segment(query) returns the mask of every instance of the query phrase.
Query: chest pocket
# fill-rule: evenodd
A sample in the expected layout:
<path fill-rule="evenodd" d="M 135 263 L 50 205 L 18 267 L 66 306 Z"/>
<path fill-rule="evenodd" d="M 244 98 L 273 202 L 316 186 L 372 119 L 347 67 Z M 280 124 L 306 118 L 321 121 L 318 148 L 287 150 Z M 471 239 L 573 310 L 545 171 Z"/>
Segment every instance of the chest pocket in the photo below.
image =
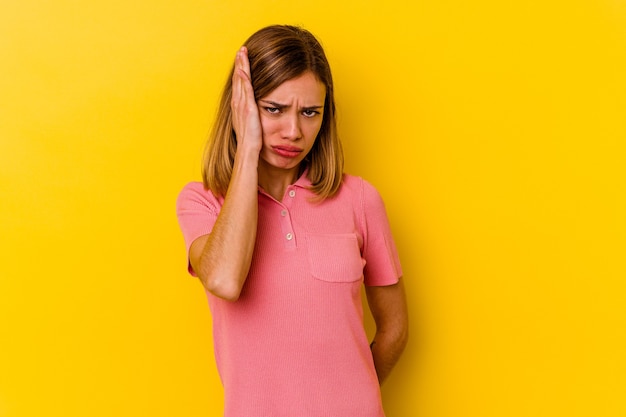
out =
<path fill-rule="evenodd" d="M 310 270 L 313 276 L 320 280 L 330 282 L 352 282 L 360 280 L 363 274 L 363 269 L 365 262 L 361 256 L 356 234 L 307 234 L 306 237 Z"/>

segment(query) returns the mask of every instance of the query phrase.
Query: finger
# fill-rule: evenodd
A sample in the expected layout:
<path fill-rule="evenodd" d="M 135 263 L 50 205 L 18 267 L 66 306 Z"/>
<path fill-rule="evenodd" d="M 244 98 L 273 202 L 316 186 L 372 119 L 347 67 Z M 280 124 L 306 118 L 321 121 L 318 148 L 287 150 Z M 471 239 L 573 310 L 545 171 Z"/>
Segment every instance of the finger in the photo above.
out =
<path fill-rule="evenodd" d="M 233 74 L 233 83 L 237 80 L 242 77 L 245 79 L 250 79 L 249 71 L 249 63 L 247 59 L 245 46 L 243 47 L 237 52 L 235 59 Z"/>
<path fill-rule="evenodd" d="M 236 55 L 235 64 L 233 75 L 233 96 L 243 101 L 247 99 L 254 99 L 254 96 L 251 81 L 249 61 L 247 57 L 247 49 L 245 46 L 240 48 Z"/>
<path fill-rule="evenodd" d="M 245 101 L 246 94 L 246 90 L 245 86 L 246 80 L 245 75 L 242 68 L 243 64 L 242 57 L 242 53 L 240 49 L 236 55 L 233 73 L 232 78 L 232 100 L 231 104 L 235 110 L 239 106 Z"/>
<path fill-rule="evenodd" d="M 247 48 L 243 45 L 237 53 L 235 68 L 235 72 L 233 75 L 233 82 L 237 84 L 236 96 L 242 105 L 250 107 L 251 106 L 256 107 L 256 102 L 250 74 L 250 66 L 247 54 Z"/>
<path fill-rule="evenodd" d="M 248 52 L 247 47 L 243 46 L 242 46 L 239 51 L 239 55 L 241 68 L 245 73 L 246 74 L 248 79 L 250 80 L 251 78 L 250 63 L 249 64 Z"/>

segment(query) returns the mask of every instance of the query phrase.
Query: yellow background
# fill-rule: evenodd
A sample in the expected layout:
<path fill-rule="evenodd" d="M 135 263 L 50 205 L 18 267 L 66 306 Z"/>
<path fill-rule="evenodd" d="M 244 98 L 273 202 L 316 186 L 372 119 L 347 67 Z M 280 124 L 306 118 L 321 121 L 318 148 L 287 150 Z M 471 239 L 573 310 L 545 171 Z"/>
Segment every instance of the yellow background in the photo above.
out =
<path fill-rule="evenodd" d="M 513 2 L 494 0 L 381 1 L 377 2 L 207 1 L 3 0 L 0 13 L 0 416 L 220 416 L 223 395 L 212 357 L 209 311 L 199 282 L 187 276 L 184 247 L 173 210 L 177 193 L 187 181 L 199 179 L 200 157 L 221 88 L 237 47 L 255 30 L 272 23 L 304 24 L 324 43 L 335 75 L 341 134 L 347 154 L 347 172 L 363 176 L 379 188 L 385 200 L 403 262 L 411 311 L 411 340 L 407 351 L 383 391 L 387 416 L 480 417 L 626 416 L 625 154 L 626 124 L 626 2 L 619 0 L 537 0 Z"/>

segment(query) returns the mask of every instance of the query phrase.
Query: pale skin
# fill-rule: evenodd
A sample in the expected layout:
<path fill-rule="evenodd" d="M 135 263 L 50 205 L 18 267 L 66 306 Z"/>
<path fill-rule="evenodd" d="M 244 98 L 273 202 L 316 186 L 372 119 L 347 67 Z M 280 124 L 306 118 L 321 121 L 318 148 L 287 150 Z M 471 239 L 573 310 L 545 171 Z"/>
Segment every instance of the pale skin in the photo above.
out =
<path fill-rule="evenodd" d="M 285 82 L 267 95 L 255 102 L 246 47 L 242 47 L 237 53 L 232 81 L 232 97 L 231 106 L 237 146 L 232 175 L 222 208 L 211 233 L 198 238 L 191 244 L 189 256 L 191 265 L 206 289 L 216 296 L 233 302 L 238 300 L 248 274 L 255 245 L 258 216 L 258 185 L 276 200 L 281 201 L 288 186 L 296 181 L 301 163 L 313 146 L 322 123 L 326 90 L 324 86 L 312 72 L 306 72 L 300 76 Z M 384 381 L 403 351 L 408 335 L 408 322 L 404 288 L 401 280 L 398 284 L 381 287 L 367 287 L 366 292 L 369 305 L 377 327 L 372 350 L 379 381 Z"/>

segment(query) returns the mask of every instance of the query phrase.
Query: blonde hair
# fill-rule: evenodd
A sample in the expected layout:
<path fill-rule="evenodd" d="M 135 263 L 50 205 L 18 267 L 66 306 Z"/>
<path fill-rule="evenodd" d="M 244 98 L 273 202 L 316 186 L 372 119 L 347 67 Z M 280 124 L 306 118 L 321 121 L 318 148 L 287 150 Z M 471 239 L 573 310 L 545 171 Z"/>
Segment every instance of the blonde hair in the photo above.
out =
<path fill-rule="evenodd" d="M 326 91 L 322 124 L 314 145 L 300 167 L 301 173 L 308 167 L 308 177 L 312 184 L 311 189 L 321 200 L 332 196 L 340 189 L 343 173 L 343 152 L 337 133 L 333 82 L 329 64 L 322 47 L 317 39 L 307 30 L 297 27 L 285 25 L 274 25 L 262 29 L 253 34 L 244 44 L 248 50 L 252 82 L 256 100 L 266 96 L 284 82 L 310 71 L 325 85 Z M 216 120 L 207 143 L 203 160 L 202 171 L 204 186 L 216 194 L 224 197 L 231 178 L 237 143 L 232 123 L 231 99 L 233 70 L 232 68 L 221 97 Z"/>

